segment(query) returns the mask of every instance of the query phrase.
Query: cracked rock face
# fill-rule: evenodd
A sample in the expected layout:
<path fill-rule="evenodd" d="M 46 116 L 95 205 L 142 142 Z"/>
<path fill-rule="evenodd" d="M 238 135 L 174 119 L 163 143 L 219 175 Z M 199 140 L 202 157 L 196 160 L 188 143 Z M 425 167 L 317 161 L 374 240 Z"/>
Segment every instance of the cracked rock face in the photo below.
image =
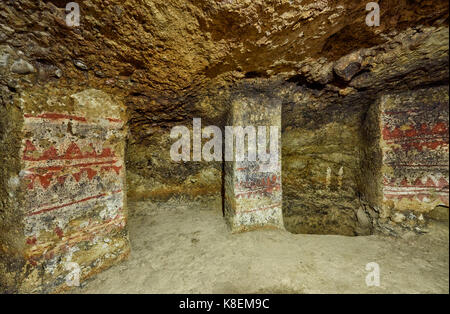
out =
<path fill-rule="evenodd" d="M 382 94 L 448 84 L 448 1 L 383 1 L 380 5 L 381 15 L 379 27 L 368 27 L 365 23 L 367 12 L 363 1 L 242 0 L 210 0 L 80 1 L 80 27 L 68 27 L 65 21 L 65 1 L 4 0 L 0 4 L 0 70 L 1 106 L 10 106 L 12 98 L 34 87 L 49 91 L 69 87 L 75 92 L 95 88 L 120 98 L 127 107 L 129 131 L 126 159 L 129 197 L 161 200 L 206 197 L 221 197 L 222 179 L 222 164 L 215 162 L 174 163 L 170 159 L 170 129 L 175 125 L 191 125 L 194 117 L 201 117 L 203 125 L 213 124 L 223 128 L 234 88 L 241 80 L 260 88 L 261 94 L 279 99 L 282 103 L 283 176 L 285 225 L 289 231 L 310 233 L 365 234 L 372 232 L 370 209 L 364 209 L 359 199 L 362 171 L 360 152 L 363 148 L 361 129 L 368 109 Z M 328 167 L 331 173 L 327 180 Z"/>

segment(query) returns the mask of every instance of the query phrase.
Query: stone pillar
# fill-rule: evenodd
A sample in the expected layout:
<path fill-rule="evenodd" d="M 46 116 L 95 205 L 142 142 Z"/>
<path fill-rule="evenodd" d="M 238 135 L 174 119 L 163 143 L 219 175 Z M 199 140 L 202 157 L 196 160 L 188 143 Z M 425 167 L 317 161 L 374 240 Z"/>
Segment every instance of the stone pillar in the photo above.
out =
<path fill-rule="evenodd" d="M 414 220 L 423 218 L 423 214 L 430 212 L 438 205 L 449 206 L 449 153 L 448 128 L 449 124 L 448 87 L 439 87 L 382 96 L 380 100 L 370 109 L 366 119 L 365 134 L 367 143 L 364 159 L 365 170 L 363 176 L 365 181 L 363 188 L 365 198 L 380 212 L 382 218 L 390 218 L 393 222 L 414 224 Z"/>
<path fill-rule="evenodd" d="M 4 291 L 13 292 L 55 292 L 71 286 L 76 286 L 81 281 L 125 258 L 130 251 L 126 224 L 127 214 L 126 207 L 124 151 L 126 132 L 125 123 L 126 119 L 124 106 L 104 92 L 92 89 L 76 92 L 68 90 L 49 89 L 44 92 L 37 89 L 29 92 L 23 92 L 15 104 L 2 109 L 0 120 L 3 131 L 3 137 L 0 143 L 1 176 L 0 197 L 3 202 L 0 208 L 0 282 Z"/>
<path fill-rule="evenodd" d="M 253 161 L 248 159 L 248 153 L 254 152 L 254 148 L 250 148 L 246 137 L 244 150 L 247 154 L 244 160 L 237 160 L 234 153 L 234 161 L 225 161 L 225 217 L 233 233 L 251 230 L 259 228 L 280 228 L 284 229 L 282 211 L 281 153 L 281 103 L 261 96 L 238 96 L 232 103 L 228 119 L 227 126 L 232 126 L 236 132 L 236 127 L 243 127 L 254 126 L 256 138 L 263 132 L 257 127 L 266 126 L 266 133 L 267 153 L 269 149 L 269 131 L 271 126 L 277 126 L 276 139 L 278 140 L 276 161 L 270 166 L 270 162 L 260 162 L 259 154 L 255 154 L 257 159 Z M 226 141 L 232 133 L 225 131 Z M 225 157 L 227 154 L 227 144 L 225 144 Z M 236 147 L 239 141 L 235 141 Z"/>

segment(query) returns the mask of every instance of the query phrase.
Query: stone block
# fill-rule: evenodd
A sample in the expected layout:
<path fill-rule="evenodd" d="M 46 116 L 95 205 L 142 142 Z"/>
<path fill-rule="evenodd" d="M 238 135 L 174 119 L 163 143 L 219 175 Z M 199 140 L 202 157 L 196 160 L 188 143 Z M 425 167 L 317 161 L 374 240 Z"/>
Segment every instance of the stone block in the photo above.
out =
<path fill-rule="evenodd" d="M 129 252 L 129 243 L 126 225 L 127 213 L 126 205 L 124 153 L 126 133 L 126 117 L 123 105 L 102 91 L 90 89 L 79 92 L 51 89 L 46 93 L 36 90 L 25 92 L 12 105 L 2 109 L 1 123 L 4 134 L 0 146 L 4 153 L 0 155 L 2 184 L 0 188 L 0 197 L 3 202 L 0 208 L 0 276 L 1 290 L 8 292 L 56 292 L 74 285 L 126 257 Z"/>
<path fill-rule="evenodd" d="M 380 211 L 382 218 L 391 218 L 394 222 L 399 216 L 398 212 L 408 212 L 407 217 L 420 217 L 420 214 L 429 212 L 439 205 L 449 206 L 449 151 L 448 130 L 449 122 L 448 87 L 437 87 L 382 96 L 378 102 L 371 107 L 365 122 L 365 136 L 367 146 L 364 153 L 364 174 L 365 180 L 363 188 L 365 198 L 376 208 Z"/>
<path fill-rule="evenodd" d="M 253 146 L 248 144 L 248 135 L 246 135 L 245 148 L 246 156 L 242 161 L 234 155 L 234 161 L 225 161 L 225 217 L 233 233 L 262 228 L 279 228 L 284 229 L 282 211 L 281 153 L 281 102 L 263 97 L 252 97 L 240 96 L 235 99 L 232 104 L 227 126 L 237 127 L 244 127 L 253 126 L 257 136 L 263 131 L 257 127 L 265 127 L 266 137 L 266 152 L 269 153 L 270 126 L 276 126 L 276 139 L 278 144 L 276 148 L 276 160 L 272 164 L 268 161 L 261 161 L 258 154 L 254 151 L 259 145 Z M 256 160 L 249 160 L 248 155 L 251 151 L 256 154 Z M 225 138 L 229 136 L 225 130 Z M 240 144 L 236 141 L 236 147 Z"/>

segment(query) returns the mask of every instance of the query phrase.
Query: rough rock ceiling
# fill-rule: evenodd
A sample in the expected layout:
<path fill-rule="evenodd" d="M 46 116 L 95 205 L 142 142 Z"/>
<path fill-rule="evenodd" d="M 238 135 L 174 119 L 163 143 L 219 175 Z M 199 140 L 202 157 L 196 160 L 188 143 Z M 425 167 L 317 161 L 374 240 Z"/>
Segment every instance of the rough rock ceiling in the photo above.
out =
<path fill-rule="evenodd" d="M 259 76 L 267 77 L 282 73 L 292 76 L 313 71 L 330 61 L 334 61 L 356 49 L 371 47 L 384 43 L 391 37 L 411 26 L 424 25 L 448 25 L 448 1 L 428 1 L 396 0 L 380 1 L 382 23 L 380 27 L 370 28 L 365 25 L 365 2 L 353 1 L 249 0 L 126 0 L 102 0 L 78 1 L 81 9 L 81 27 L 71 28 L 65 25 L 65 1 L 5 0 L 0 5 L 0 43 L 7 43 L 23 52 L 42 68 L 39 79 L 43 80 L 54 79 L 62 74 L 60 83 L 73 84 L 74 80 L 108 88 L 120 87 L 125 95 L 145 95 L 149 97 L 177 98 L 196 91 L 218 77 L 234 80 L 239 78 Z"/>

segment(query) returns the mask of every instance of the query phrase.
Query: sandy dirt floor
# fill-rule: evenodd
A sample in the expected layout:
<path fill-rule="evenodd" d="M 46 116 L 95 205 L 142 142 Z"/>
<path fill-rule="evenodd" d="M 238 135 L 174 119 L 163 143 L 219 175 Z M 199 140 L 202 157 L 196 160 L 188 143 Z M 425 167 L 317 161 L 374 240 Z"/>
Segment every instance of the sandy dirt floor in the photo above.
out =
<path fill-rule="evenodd" d="M 411 234 L 401 238 L 391 238 L 380 236 L 354 237 L 314 235 L 296 235 L 285 231 L 265 230 L 233 235 L 228 231 L 218 204 L 211 203 L 207 206 L 199 203 L 171 204 L 158 204 L 147 202 L 137 202 L 129 204 L 132 213 L 129 220 L 132 252 L 128 260 L 100 274 L 72 292 L 77 293 L 449 293 L 449 250 L 448 225 L 440 224 L 429 225 L 429 233 L 419 236 Z M 381 282 L 379 287 L 367 287 L 365 279 L 368 273 L 365 268 L 371 261 L 380 265 Z"/>

